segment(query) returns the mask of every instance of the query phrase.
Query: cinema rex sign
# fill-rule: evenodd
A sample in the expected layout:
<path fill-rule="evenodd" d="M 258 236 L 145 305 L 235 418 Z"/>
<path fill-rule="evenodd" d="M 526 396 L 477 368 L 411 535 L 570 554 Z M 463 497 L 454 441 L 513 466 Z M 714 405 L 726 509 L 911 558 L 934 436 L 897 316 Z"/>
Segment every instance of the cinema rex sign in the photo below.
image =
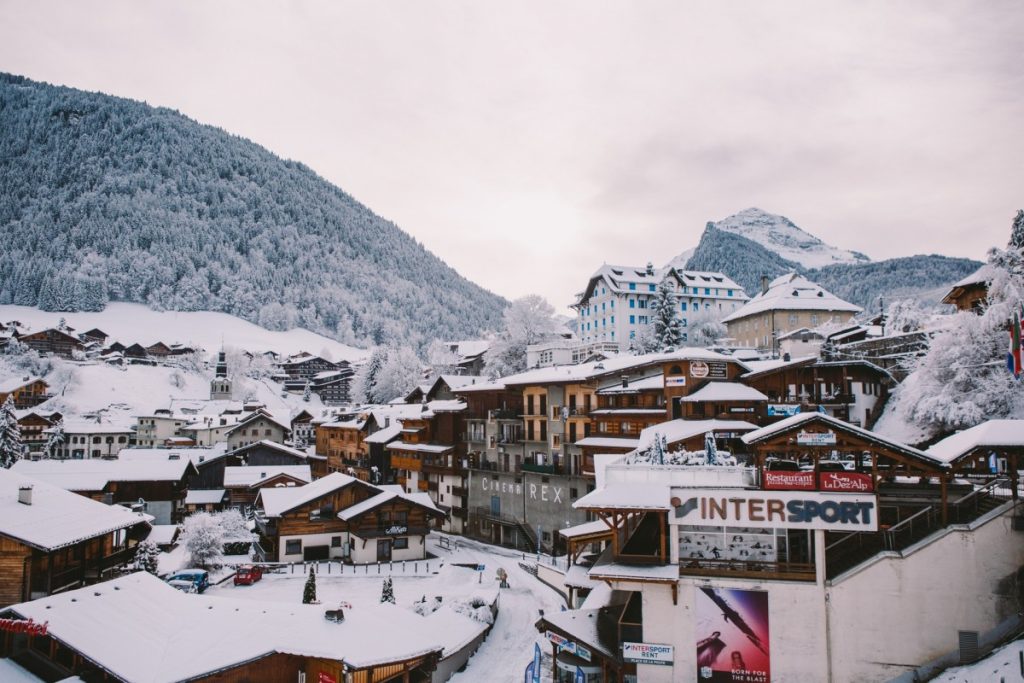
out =
<path fill-rule="evenodd" d="M 789 529 L 820 529 L 834 531 L 878 531 L 876 496 L 812 491 L 764 491 L 733 489 L 674 489 L 672 503 L 675 511 L 669 515 L 671 524 L 700 526 L 751 527 Z"/>

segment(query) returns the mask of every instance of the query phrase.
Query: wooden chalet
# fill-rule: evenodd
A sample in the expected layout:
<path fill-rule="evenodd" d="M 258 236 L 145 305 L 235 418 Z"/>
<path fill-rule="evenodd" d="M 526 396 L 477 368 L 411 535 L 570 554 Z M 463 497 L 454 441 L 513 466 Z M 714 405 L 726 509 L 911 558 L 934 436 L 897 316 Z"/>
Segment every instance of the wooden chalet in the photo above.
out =
<path fill-rule="evenodd" d="M 99 343 L 101 346 L 105 344 L 109 336 L 107 333 L 98 328 L 93 328 L 85 332 L 84 332 L 79 335 L 83 342 L 86 342 L 90 341 Z"/>
<path fill-rule="evenodd" d="M 242 466 L 229 466 L 224 469 L 223 478 L 223 489 L 227 494 L 227 503 L 232 507 L 248 511 L 252 508 L 260 491 L 265 488 L 300 487 L 310 483 L 313 479 L 310 466 L 306 465 Z"/>
<path fill-rule="evenodd" d="M 120 506 L 106 505 L 8 470 L 0 469 L 0 606 L 53 594 L 100 580 L 132 558 L 136 542 L 145 536 L 149 528 L 148 518 Z"/>
<path fill-rule="evenodd" d="M 364 443 L 364 438 L 377 430 L 377 424 L 372 412 L 364 412 L 349 419 L 327 422 L 319 425 L 316 431 L 316 454 L 327 457 L 327 472 L 345 472 L 366 481 L 370 480 L 369 446 Z"/>
<path fill-rule="evenodd" d="M 222 489 L 189 489 L 184 500 L 184 510 L 186 516 L 199 512 L 218 512 L 228 508 L 228 495 L 226 490 Z"/>
<path fill-rule="evenodd" d="M 18 413 L 17 419 L 22 439 L 30 457 L 42 455 L 49 436 L 46 431 L 54 427 L 61 422 L 63 418 L 62 414 L 56 411 L 47 411 L 28 409 Z"/>
<path fill-rule="evenodd" d="M 276 683 L 283 681 L 305 681 L 321 683 L 430 683 L 444 649 L 444 636 L 424 627 L 423 617 L 392 605 L 287 605 L 209 595 L 188 595 L 146 572 L 135 572 L 98 586 L 10 606 L 0 616 L 11 628 L 0 631 L 0 657 L 8 657 L 31 671 L 48 671 L 47 680 L 118 681 L 164 681 Z M 18 621 L 38 628 L 18 628 Z"/>
<path fill-rule="evenodd" d="M 49 392 L 49 384 L 42 379 L 32 376 L 22 376 L 24 377 L 10 379 L 0 382 L 0 406 L 11 396 L 16 409 L 26 409 L 35 407 L 53 396 Z"/>
<path fill-rule="evenodd" d="M 107 352 L 123 354 L 127 347 L 123 344 L 115 340 L 114 342 L 104 348 L 104 352 Z"/>
<path fill-rule="evenodd" d="M 202 449 L 184 449 L 181 453 L 193 453 L 192 459 L 198 471 L 198 477 L 190 481 L 189 486 L 196 489 L 224 489 L 225 468 L 246 466 L 254 467 L 302 466 L 310 464 L 306 453 L 282 444 L 270 441 L 259 441 L 230 451 L 225 451 L 225 444 L 219 444 L 215 447 Z"/>
<path fill-rule="evenodd" d="M 160 341 L 159 341 L 145 348 L 146 353 L 150 358 L 159 359 L 163 359 L 171 355 L 171 347 Z"/>
<path fill-rule="evenodd" d="M 314 420 L 314 415 L 307 410 L 302 410 L 293 416 L 290 423 L 291 429 L 291 435 L 294 443 L 314 444 L 316 439 L 316 428 L 317 424 Z"/>
<path fill-rule="evenodd" d="M 314 355 L 306 354 L 299 356 L 293 357 L 283 362 L 279 366 L 289 379 L 309 380 L 319 373 L 341 370 L 343 367 L 351 372 L 349 364 L 345 361 L 335 363 Z"/>
<path fill-rule="evenodd" d="M 954 284 L 942 299 L 942 303 L 953 305 L 960 311 L 965 311 L 979 313 L 982 309 L 987 299 L 988 291 L 988 284 L 994 273 L 992 267 L 988 265 L 983 265 L 976 271 Z"/>
<path fill-rule="evenodd" d="M 147 351 L 146 348 L 137 343 L 134 343 L 120 351 L 124 358 L 132 362 L 143 362 L 151 360 Z"/>
<path fill-rule="evenodd" d="M 422 559 L 426 557 L 425 541 L 433 520 L 443 519 L 444 515 L 425 494 L 406 494 L 397 487 L 377 487 L 340 473 L 332 473 L 305 486 L 261 488 L 256 500 L 257 528 L 260 535 L 261 554 L 270 561 L 289 562 L 328 559 L 337 559 L 358 564 L 407 559 Z"/>
<path fill-rule="evenodd" d="M 41 331 L 25 334 L 18 337 L 19 342 L 42 354 L 50 354 L 66 358 L 70 358 L 76 353 L 84 352 L 84 344 L 79 338 L 68 332 L 54 328 L 50 328 Z"/>
<path fill-rule="evenodd" d="M 257 409 L 245 416 L 232 427 L 225 432 L 229 451 L 264 441 L 269 441 L 283 444 L 290 431 L 290 425 L 262 409 Z"/>

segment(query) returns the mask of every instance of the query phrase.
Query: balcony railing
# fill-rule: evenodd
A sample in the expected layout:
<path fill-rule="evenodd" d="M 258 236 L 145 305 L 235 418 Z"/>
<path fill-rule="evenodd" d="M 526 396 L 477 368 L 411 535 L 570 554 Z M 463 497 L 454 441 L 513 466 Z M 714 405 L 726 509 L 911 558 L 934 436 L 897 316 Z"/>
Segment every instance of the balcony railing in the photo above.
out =
<path fill-rule="evenodd" d="M 732 575 L 781 580 L 814 581 L 816 576 L 815 564 L 811 563 L 780 562 L 701 559 L 683 560 L 679 565 L 680 576 L 721 576 Z"/>

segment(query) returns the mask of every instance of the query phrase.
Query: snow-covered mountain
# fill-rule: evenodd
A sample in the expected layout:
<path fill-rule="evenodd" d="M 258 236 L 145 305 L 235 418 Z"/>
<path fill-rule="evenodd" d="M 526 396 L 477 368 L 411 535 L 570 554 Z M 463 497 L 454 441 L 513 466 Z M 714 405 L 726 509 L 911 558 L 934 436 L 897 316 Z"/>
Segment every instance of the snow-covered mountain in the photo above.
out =
<path fill-rule="evenodd" d="M 807 268 L 818 268 L 835 264 L 866 263 L 871 260 L 864 254 L 831 246 L 802 229 L 784 216 L 769 213 L 757 208 L 748 208 L 722 220 L 708 223 L 707 227 L 744 237 L 785 259 Z M 674 258 L 669 264 L 684 268 L 697 249 L 691 248 Z"/>

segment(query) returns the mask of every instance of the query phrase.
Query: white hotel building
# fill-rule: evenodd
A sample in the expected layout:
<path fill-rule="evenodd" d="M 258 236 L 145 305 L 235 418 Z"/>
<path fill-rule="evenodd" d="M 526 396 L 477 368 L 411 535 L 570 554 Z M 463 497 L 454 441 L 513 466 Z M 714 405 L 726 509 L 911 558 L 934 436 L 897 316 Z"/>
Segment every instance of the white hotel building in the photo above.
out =
<path fill-rule="evenodd" d="M 720 320 L 743 306 L 749 299 L 740 285 L 721 273 L 682 270 L 670 267 L 654 268 L 649 262 L 646 267 L 604 265 L 592 275 L 585 290 L 572 306 L 577 312 L 577 334 L 581 343 L 615 342 L 623 350 L 628 350 L 632 340 L 653 321 L 653 307 L 659 284 L 667 277 L 676 294 L 686 342 L 686 328 L 700 315 L 710 315 Z"/>

